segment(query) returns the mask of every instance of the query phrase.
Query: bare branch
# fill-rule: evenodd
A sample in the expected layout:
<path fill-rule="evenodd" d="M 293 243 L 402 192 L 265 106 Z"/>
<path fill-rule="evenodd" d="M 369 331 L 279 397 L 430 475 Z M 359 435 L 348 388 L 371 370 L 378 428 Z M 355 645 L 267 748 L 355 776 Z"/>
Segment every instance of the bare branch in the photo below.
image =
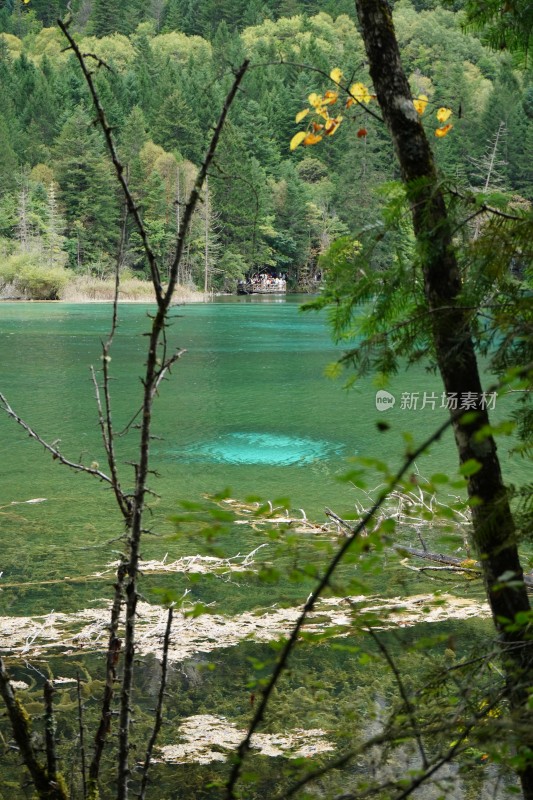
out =
<path fill-rule="evenodd" d="M 78 61 L 87 84 L 97 113 L 98 121 L 103 132 L 106 142 L 116 173 L 117 177 L 126 201 L 128 210 L 132 216 L 141 238 L 148 262 L 157 302 L 160 303 L 163 293 L 160 275 L 155 255 L 150 245 L 147 232 L 142 221 L 139 211 L 129 187 L 124 172 L 124 167 L 118 157 L 111 130 L 94 83 L 92 75 L 76 42 L 68 30 L 68 25 L 58 19 L 58 25 L 65 36 Z"/>
<path fill-rule="evenodd" d="M 326 507 L 324 510 L 326 515 L 331 519 L 339 526 L 344 529 L 346 535 L 350 535 L 353 531 L 352 526 L 348 522 L 343 519 L 330 509 Z"/>
<path fill-rule="evenodd" d="M 464 224 L 473 218 L 484 212 L 507 220 L 526 223 L 527 221 L 526 217 L 508 213 L 483 203 L 478 208 L 474 214 L 462 223 Z M 452 195 L 462 200 L 468 204 L 478 204 L 478 199 L 473 192 L 471 195 L 463 193 L 456 189 L 448 187 L 447 192 Z"/>
<path fill-rule="evenodd" d="M 83 705 L 81 691 L 81 683 L 79 671 L 77 673 L 77 691 L 78 713 L 80 752 L 81 768 L 82 786 L 83 800 L 87 800 L 87 784 L 86 761 L 83 716 Z"/>
<path fill-rule="evenodd" d="M 429 764 L 423 743 L 418 722 L 415 715 L 415 711 L 412 703 L 408 696 L 402 680 L 401 675 L 395 662 L 391 656 L 387 648 L 372 628 L 367 628 L 368 632 L 380 650 L 394 675 L 401 697 L 404 703 L 405 709 L 410 721 L 412 730 L 420 753 L 424 769 L 428 770 Z"/>
<path fill-rule="evenodd" d="M 121 642 L 117 635 L 121 608 L 123 601 L 123 588 L 125 573 L 125 565 L 120 562 L 117 572 L 117 578 L 109 628 L 109 635 L 106 665 L 106 678 L 101 708 L 99 724 L 95 738 L 95 749 L 89 769 L 89 779 L 88 783 L 89 793 L 97 789 L 102 754 L 110 731 L 112 713 L 111 706 L 115 692 L 116 670 L 120 656 Z"/>
<path fill-rule="evenodd" d="M 84 472 L 94 476 L 112 485 L 112 481 L 110 477 L 104 473 L 98 468 L 88 467 L 79 463 L 74 462 L 64 457 L 58 449 L 44 440 L 24 421 L 19 417 L 9 404 L 4 395 L 0 393 L 0 407 L 22 427 L 28 434 L 32 438 L 41 444 L 47 451 L 51 453 L 53 458 L 62 464 L 78 472 Z"/>
<path fill-rule="evenodd" d="M 288 661 L 289 657 L 297 642 L 299 634 L 315 604 L 329 584 L 334 572 L 348 550 L 386 500 L 390 492 L 399 482 L 419 456 L 433 443 L 439 440 L 443 433 L 451 426 L 457 415 L 453 413 L 433 434 L 414 451 L 406 457 L 398 472 L 391 479 L 376 500 L 357 525 L 351 528 L 351 533 L 330 562 L 322 578 L 309 596 L 297 621 L 281 652 L 268 683 L 262 691 L 262 695 L 245 737 L 239 745 L 226 787 L 226 800 L 235 800 L 235 787 L 240 776 L 244 760 L 249 751 L 252 737 L 262 721 L 271 695 Z"/>
<path fill-rule="evenodd" d="M 187 351 L 186 349 L 179 349 L 175 354 L 164 361 L 162 366 L 157 376 L 153 389 L 153 394 L 154 396 L 157 392 L 161 383 L 165 377 L 170 371 L 172 365 L 176 363 Z"/>
<path fill-rule="evenodd" d="M 148 782 L 148 774 L 151 762 L 152 753 L 163 721 L 162 714 L 167 681 L 168 663 L 168 656 L 173 615 L 173 608 L 169 607 L 168 612 L 167 623 L 164 638 L 161 668 L 161 679 L 156 710 L 155 713 L 153 730 L 148 744 L 143 768 L 142 781 L 139 796 L 139 800 L 145 800 L 146 791 Z"/>
<path fill-rule="evenodd" d="M 57 762 L 55 732 L 55 726 L 53 710 L 53 696 L 55 692 L 52 682 L 48 679 L 44 684 L 43 690 L 45 715 L 45 747 L 47 762 L 47 772 L 49 783 L 52 785 L 57 784 Z"/>
<path fill-rule="evenodd" d="M 111 482 L 116 499 L 120 509 L 126 521 L 128 520 L 131 514 L 131 504 L 129 500 L 125 495 L 121 488 L 117 468 L 117 462 L 114 450 L 114 435 L 111 414 L 111 401 L 109 389 L 109 381 L 107 347 L 105 344 L 103 347 L 103 375 L 104 379 L 105 415 L 102 406 L 99 386 L 94 369 L 91 365 L 91 375 L 95 391 L 99 423 L 104 447 L 111 475 Z"/>
<path fill-rule="evenodd" d="M 25 765 L 30 773 L 33 784 L 40 800 L 68 800 L 64 790 L 59 784 L 52 785 L 48 777 L 46 769 L 39 763 L 32 742 L 28 715 L 18 699 L 10 681 L 3 659 L 0 656 L 0 691 L 10 720 L 14 738 Z"/>

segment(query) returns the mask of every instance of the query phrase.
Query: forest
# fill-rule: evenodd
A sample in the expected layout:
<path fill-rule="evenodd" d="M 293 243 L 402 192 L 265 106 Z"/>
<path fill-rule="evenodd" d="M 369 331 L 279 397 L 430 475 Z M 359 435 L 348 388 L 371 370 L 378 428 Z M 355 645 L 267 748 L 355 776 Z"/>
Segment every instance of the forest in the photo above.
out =
<path fill-rule="evenodd" d="M 286 2 L 200 3 L 178 0 L 130 3 L 73 0 L 73 29 L 82 49 L 102 59 L 96 71 L 97 86 L 118 143 L 118 150 L 158 258 L 169 265 L 183 201 L 194 180 L 203 146 L 235 68 L 246 57 L 253 59 L 238 102 L 232 109 L 210 176 L 208 197 L 196 213 L 180 275 L 180 283 L 216 291 L 233 291 L 237 280 L 260 269 L 287 274 L 291 287 L 307 291 L 321 272 L 317 261 L 335 239 L 384 226 L 379 188 L 398 177 L 387 135 L 374 118 L 364 116 L 365 138 L 353 135 L 362 124 L 361 113 L 354 114 L 324 146 L 289 150 L 295 115 L 324 78 L 306 66 L 329 73 L 333 66 L 365 80 L 363 47 L 351 3 Z M 111 275 L 120 233 L 121 204 L 83 81 L 54 21 L 67 8 L 63 2 L 4 0 L 0 12 L 0 84 L 3 102 L 0 124 L 0 228 L 1 276 L 4 297 L 60 298 L 73 274 L 103 278 Z M 526 204 L 532 199 L 533 89 L 529 73 L 506 51 L 496 51 L 465 25 L 461 4 L 399 1 L 394 9 L 398 39 L 414 96 L 426 95 L 434 107 L 447 106 L 454 111 L 454 134 L 436 143 L 439 167 L 461 187 Z M 123 276 L 146 277 L 140 238 L 129 224 L 122 262 Z M 394 244 L 375 247 L 372 267 L 379 270 L 392 256 Z"/>

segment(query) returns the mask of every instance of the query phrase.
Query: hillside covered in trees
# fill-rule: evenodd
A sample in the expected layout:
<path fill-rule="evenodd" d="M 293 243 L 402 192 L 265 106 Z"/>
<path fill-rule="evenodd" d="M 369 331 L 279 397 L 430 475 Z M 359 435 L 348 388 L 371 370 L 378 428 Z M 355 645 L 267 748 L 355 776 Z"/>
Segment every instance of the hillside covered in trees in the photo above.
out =
<path fill-rule="evenodd" d="M 334 66 L 365 81 L 364 52 L 351 3 L 283 2 L 192 2 L 188 0 L 154 0 L 150 3 L 73 0 L 73 28 L 84 52 L 96 55 L 97 87 L 118 142 L 119 151 L 158 257 L 169 264 L 183 200 L 194 179 L 205 142 L 232 77 L 232 71 L 247 55 L 253 62 L 225 130 L 204 201 L 195 217 L 179 281 L 216 290 L 231 290 L 242 275 L 267 267 L 287 274 L 292 285 L 304 289 L 313 285 L 319 255 L 338 237 L 382 225 L 376 188 L 397 177 L 386 132 L 372 117 L 365 117 L 365 138 L 354 135 L 362 122 L 344 124 L 326 146 L 288 151 L 296 112 L 324 79 L 305 65 L 328 73 Z M 5 296 L 15 285 L 34 296 L 58 297 L 70 271 L 104 277 L 112 270 L 120 235 L 121 206 L 101 135 L 94 125 L 87 91 L 54 19 L 67 12 L 65 2 L 4 0 L 0 13 L 0 89 L 3 100 L 0 124 L 0 278 Z M 472 33 L 464 34 L 461 6 L 401 0 L 395 4 L 395 19 L 401 49 L 414 94 L 426 94 L 432 104 L 449 106 L 454 112 L 454 133 L 435 147 L 440 165 L 460 185 L 533 200 L 533 179 L 530 154 L 533 141 L 533 87 L 529 73 L 515 69 L 510 55 L 489 49 Z M 123 267 L 127 273 L 142 276 L 145 270 L 141 242 L 133 229 L 127 231 Z M 376 268 L 392 257 L 392 251 L 384 243 L 373 255 Z"/>

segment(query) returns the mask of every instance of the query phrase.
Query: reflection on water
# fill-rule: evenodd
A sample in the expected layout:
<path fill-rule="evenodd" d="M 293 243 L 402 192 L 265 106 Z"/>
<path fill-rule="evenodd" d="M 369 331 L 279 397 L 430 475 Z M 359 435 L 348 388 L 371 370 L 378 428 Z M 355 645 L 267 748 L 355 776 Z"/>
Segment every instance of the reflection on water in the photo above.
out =
<path fill-rule="evenodd" d="M 211 461 L 216 463 L 273 465 L 277 466 L 296 465 L 305 465 L 338 453 L 343 449 L 343 445 L 335 445 L 327 441 L 276 434 L 252 432 L 234 432 L 217 438 L 214 440 L 193 445 L 184 451 L 186 457 L 191 461 Z"/>

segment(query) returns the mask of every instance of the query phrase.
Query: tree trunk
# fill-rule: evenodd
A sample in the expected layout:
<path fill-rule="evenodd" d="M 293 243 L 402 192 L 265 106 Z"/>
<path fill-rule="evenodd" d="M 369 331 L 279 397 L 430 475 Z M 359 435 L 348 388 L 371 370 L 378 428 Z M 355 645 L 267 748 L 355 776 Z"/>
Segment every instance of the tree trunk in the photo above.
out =
<path fill-rule="evenodd" d="M 372 81 L 385 122 L 391 134 L 411 206 L 414 231 L 422 258 L 425 293 L 431 316 L 433 338 L 439 370 L 447 393 L 456 393 L 457 398 L 467 392 L 479 399 L 483 392 L 472 338 L 468 313 L 460 305 L 461 280 L 452 239 L 452 225 L 438 179 L 431 149 L 413 102 L 408 82 L 402 66 L 391 13 L 386 0 L 356 0 L 356 8 L 369 61 Z M 495 443 L 492 437 L 476 438 L 476 434 L 489 423 L 487 408 L 478 403 L 476 418 L 466 423 L 457 418 L 452 425 L 461 464 L 474 458 L 480 464 L 479 471 L 467 478 L 469 496 L 477 499 L 472 509 L 473 523 L 473 545 L 482 563 L 485 586 L 495 625 L 500 637 L 509 685 L 510 702 L 519 728 L 525 732 L 522 743 L 525 749 L 533 746 L 533 728 L 527 706 L 527 688 L 533 680 L 533 643 L 525 639 L 525 626 L 517 631 L 506 630 L 504 620 L 514 620 L 517 614 L 530 609 L 516 542 L 514 523 L 502 477 Z M 533 800 L 533 764 L 520 770 L 524 799 Z"/>

